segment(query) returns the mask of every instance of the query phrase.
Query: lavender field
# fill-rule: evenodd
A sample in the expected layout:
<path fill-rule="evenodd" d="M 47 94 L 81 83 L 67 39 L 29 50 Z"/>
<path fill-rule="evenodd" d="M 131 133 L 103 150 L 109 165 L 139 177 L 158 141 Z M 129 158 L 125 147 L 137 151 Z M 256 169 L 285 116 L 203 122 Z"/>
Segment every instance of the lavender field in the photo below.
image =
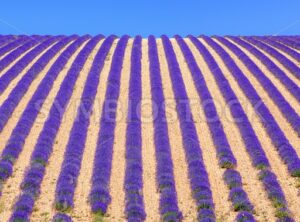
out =
<path fill-rule="evenodd" d="M 138 222 L 192 222 L 196 221 L 203 222 L 300 222 L 300 36 L 256 36 L 234 37 L 208 36 L 140 37 L 120 36 L 26 36 L 0 35 L 0 221 L 23 222 L 72 222 L 117 222 L 121 221 Z"/>

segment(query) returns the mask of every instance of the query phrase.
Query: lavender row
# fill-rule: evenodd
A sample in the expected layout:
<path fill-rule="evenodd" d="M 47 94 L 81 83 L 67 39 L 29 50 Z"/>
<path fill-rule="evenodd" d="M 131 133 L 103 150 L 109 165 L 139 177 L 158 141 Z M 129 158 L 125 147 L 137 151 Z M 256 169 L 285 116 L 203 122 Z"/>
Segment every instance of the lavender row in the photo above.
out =
<path fill-rule="evenodd" d="M 275 174 L 269 169 L 264 169 L 259 172 L 259 179 L 263 184 L 267 192 L 268 197 L 271 201 L 273 206 L 276 210 L 275 216 L 278 218 L 277 222 L 294 222 L 294 219 L 291 217 L 284 194 L 277 179 Z"/>
<path fill-rule="evenodd" d="M 2 93 L 13 79 L 26 68 L 26 66 L 48 47 L 56 41 L 62 39 L 59 37 L 52 37 L 45 41 L 41 44 L 36 47 L 28 53 L 23 57 L 15 64 L 3 75 L 0 78 L 0 94 Z M 30 70 L 34 71 L 32 66 Z"/>
<path fill-rule="evenodd" d="M 131 67 L 129 87 L 129 96 L 127 122 L 128 122 L 126 132 L 126 150 L 125 152 L 126 164 L 124 185 L 125 195 L 125 212 L 127 221 L 134 222 L 144 221 L 146 217 L 142 192 L 143 188 L 143 178 L 142 155 L 141 151 L 142 145 L 141 127 L 141 123 L 139 114 L 141 110 L 140 106 L 142 90 L 141 85 L 141 37 L 137 36 L 134 40 L 132 48 L 131 61 Z"/>
<path fill-rule="evenodd" d="M 13 41 L 17 39 L 15 36 L 11 35 L 6 35 L 8 36 L 2 36 L 0 40 L 0 48 L 6 45 L 7 44 L 8 44 Z"/>
<path fill-rule="evenodd" d="M 284 163 L 288 166 L 288 170 L 291 175 L 296 177 L 300 177 L 300 161 L 295 150 L 291 145 L 280 128 L 278 124 L 269 110 L 263 102 L 261 98 L 251 83 L 237 65 L 227 52 L 219 45 L 211 39 L 206 37 L 203 37 L 208 44 L 217 52 L 224 62 L 228 69 L 229 69 L 246 96 L 249 100 L 254 108 L 262 123 L 270 137 L 280 156 Z M 299 117 L 295 114 L 298 118 L 296 123 L 296 129 L 300 130 L 299 125 Z M 274 93 L 273 91 L 269 93 Z M 259 105 L 259 108 L 256 107 Z"/>
<path fill-rule="evenodd" d="M 25 174 L 21 186 L 22 192 L 14 206 L 14 211 L 11 218 L 14 219 L 18 218 L 21 213 L 25 219 L 29 219 L 33 209 L 33 204 L 29 204 L 32 202 L 34 203 L 35 199 L 40 195 L 40 188 L 48 161 L 53 150 L 54 141 L 60 126 L 63 114 L 71 97 L 76 81 L 88 57 L 95 46 L 102 36 L 97 36 L 88 42 L 80 52 L 75 59 L 60 87 L 60 88 L 54 100 L 55 102 L 51 108 L 47 119 L 39 136 L 31 157 L 30 165 Z M 65 54 L 63 53 L 57 61 L 62 60 L 59 62 L 65 63 L 71 55 L 71 51 Z M 60 214 L 58 214 L 56 219 L 60 219 Z M 58 104 L 60 108 L 56 108 Z"/>
<path fill-rule="evenodd" d="M 227 39 L 219 37 L 220 38 L 217 38 L 220 42 L 229 48 L 232 52 L 236 54 L 239 58 L 246 66 L 261 84 L 270 97 L 281 111 L 282 113 L 291 125 L 300 136 L 300 118 L 293 108 L 285 99 L 274 84 L 267 78 L 259 67 L 240 49 L 229 41 Z"/>
<path fill-rule="evenodd" d="M 45 38 L 42 38 L 38 40 L 31 40 L 19 47 L 14 50 L 6 56 L 5 57 L 1 59 L 0 64 L 0 72 L 5 68 L 12 62 L 14 61 L 21 55 L 28 50 L 35 46 L 41 42 L 45 40 Z"/>
<path fill-rule="evenodd" d="M 296 42 L 300 43 L 300 36 L 296 35 L 297 36 L 291 36 L 290 39 L 292 39 Z"/>
<path fill-rule="evenodd" d="M 296 52 L 298 51 L 293 50 L 285 45 L 281 43 L 267 37 L 257 37 L 258 40 L 259 38 L 259 40 L 264 42 L 265 43 L 270 45 L 286 53 L 290 56 L 297 60 L 299 63 L 300 61 L 300 53 Z"/>
<path fill-rule="evenodd" d="M 202 109 L 204 110 L 206 118 L 209 120 L 208 123 L 210 130 L 217 152 L 217 156 L 219 160 L 219 164 L 221 168 L 227 168 L 223 176 L 225 182 L 230 190 L 230 199 L 233 205 L 234 210 L 243 213 L 246 211 L 250 212 L 249 221 L 251 217 L 253 222 L 254 220 L 252 215 L 253 211 L 253 207 L 249 200 L 247 195 L 242 186 L 242 180 L 240 174 L 235 170 L 229 168 L 234 168 L 236 165 L 236 160 L 232 152 L 230 147 L 225 133 L 223 127 L 216 110 L 215 104 L 212 102 L 206 104 L 204 101 L 214 101 L 207 87 L 205 80 L 201 71 L 198 66 L 194 57 L 191 51 L 183 39 L 178 36 L 174 36 L 177 41 L 185 58 L 185 60 L 189 68 L 195 84 L 198 93 L 201 99 L 202 103 Z"/>
<path fill-rule="evenodd" d="M 296 99 L 300 102 L 300 87 L 294 82 L 289 78 L 286 75 L 280 68 L 265 55 L 253 46 L 245 41 L 237 37 L 230 37 L 230 39 L 246 49 L 254 55 L 268 68 L 270 72 L 272 72 L 275 77 L 279 80 Z"/>
<path fill-rule="evenodd" d="M 276 37 L 276 40 L 294 49 L 299 50 L 300 50 L 300 43 L 296 41 L 293 40 L 295 39 L 290 39 L 287 37 Z"/>
<path fill-rule="evenodd" d="M 233 204 L 233 210 L 239 212 L 236 219 L 237 222 L 241 222 L 245 220 L 242 219 L 246 219 L 241 215 L 247 215 L 247 221 L 255 221 L 253 216 L 254 210 L 253 206 L 249 200 L 247 193 L 243 190 L 242 178 L 241 177 L 238 171 L 237 171 L 233 169 L 228 169 L 223 173 L 223 178 L 226 184 L 230 191 L 229 196 L 229 198 Z"/>
<path fill-rule="evenodd" d="M 59 72 L 63 67 L 64 63 L 59 64 L 57 61 L 51 68 L 41 83 L 26 107 L 16 126 L 11 134 L 9 139 L 2 153 L 0 160 L 0 181 L 3 183 L 12 173 L 13 169 L 13 165 L 15 161 L 18 157 L 23 148 L 26 138 L 33 124 L 35 119 L 39 112 L 39 110 L 36 106 L 36 104 L 43 102 L 51 88 L 52 84 Z M 20 85 L 19 83 L 6 101 L 12 101 L 7 104 L 16 104 L 19 102 L 14 100 L 16 98 L 21 98 L 24 90 L 30 86 L 31 80 L 28 75 L 29 78 L 20 81 Z M 59 44 L 56 49 L 60 49 L 71 39 L 69 38 Z M 49 61 L 57 51 L 53 50 L 49 56 Z M 42 61 L 48 60 L 48 57 Z M 65 57 L 68 53 L 64 53 Z M 6 116 L 7 120 L 10 116 Z M 36 63 L 36 65 L 42 65 L 37 63 Z M 62 60 L 59 61 L 62 62 Z"/>
<path fill-rule="evenodd" d="M 12 50 L 18 47 L 23 44 L 29 40 L 29 37 L 27 36 L 24 36 L 20 37 L 14 41 L 9 43 L 1 48 L 0 49 L 0 56 L 4 56 L 3 55 L 11 50 Z M 35 37 L 37 38 L 33 38 L 35 39 L 39 39 L 39 37 Z"/>
<path fill-rule="evenodd" d="M 4 45 L 8 43 L 12 40 L 11 36 L 0 36 L 0 48 Z"/>
<path fill-rule="evenodd" d="M 214 205 L 207 172 L 204 163 L 201 149 L 200 144 L 190 108 L 189 104 L 185 104 L 180 101 L 188 101 L 188 98 L 180 69 L 176 57 L 174 50 L 170 41 L 167 36 L 162 36 L 162 40 L 167 61 L 174 93 L 176 104 L 176 109 L 178 114 L 183 140 L 183 145 L 185 153 L 188 166 L 188 172 L 190 181 L 190 185 L 193 195 L 193 197 L 196 203 L 198 212 L 198 221 L 215 221 L 214 209 Z M 208 210 L 210 213 L 207 214 Z"/>
<path fill-rule="evenodd" d="M 270 166 L 269 162 L 261 145 L 253 129 L 249 120 L 231 87 L 228 81 L 221 70 L 214 58 L 206 48 L 199 40 L 194 37 L 190 36 L 190 38 L 193 43 L 202 55 L 203 56 L 211 71 L 225 100 L 227 104 L 231 104 L 233 100 L 235 102 L 229 107 L 232 115 L 238 127 L 245 145 L 247 151 L 251 158 L 253 164 L 261 173 L 265 170 L 271 173 L 268 169 Z M 276 212 L 283 211 L 288 212 L 287 206 L 286 204 L 284 195 L 275 175 L 273 174 L 272 180 L 266 181 L 266 183 L 263 183 L 265 189 L 268 194 L 270 199 L 274 204 L 277 198 L 285 201 L 279 206 L 274 205 Z M 275 198 L 269 196 L 273 194 Z M 287 216 L 283 218 L 287 218 Z"/>
<path fill-rule="evenodd" d="M 92 180 L 92 188 L 90 194 L 90 202 L 93 213 L 100 216 L 106 213 L 108 205 L 111 201 L 111 195 L 110 197 L 109 187 L 111 172 L 112 162 L 112 158 L 114 143 L 114 132 L 116 124 L 116 110 L 117 102 L 119 97 L 120 89 L 120 78 L 125 51 L 129 36 L 123 36 L 119 41 L 116 47 L 112 60 L 111 68 L 109 74 L 107 82 L 107 87 L 106 91 L 105 98 L 102 109 L 102 115 L 100 119 L 100 127 L 95 155 L 94 160 Z"/>
<path fill-rule="evenodd" d="M 106 40 L 104 44 L 97 54 L 87 78 L 82 94 L 80 104 L 77 110 L 76 118 L 73 124 L 67 146 L 64 155 L 64 159 L 61 168 L 56 187 L 55 206 L 57 211 L 65 212 L 71 209 L 74 205 L 73 199 L 77 183 L 78 176 L 80 171 L 82 158 L 85 146 L 86 139 L 91 115 L 99 81 L 100 75 L 106 56 L 114 37 L 113 36 Z"/>
<path fill-rule="evenodd" d="M 182 218 L 182 214 L 179 210 L 174 178 L 173 163 L 171 156 L 171 151 L 169 139 L 167 122 L 165 121 L 166 119 L 165 107 L 161 106 L 155 106 L 155 104 L 164 104 L 164 98 L 162 82 L 161 77 L 161 73 L 155 37 L 151 35 L 148 40 L 148 50 L 150 70 L 151 90 L 153 109 L 157 108 L 157 115 L 154 120 L 154 141 L 155 145 L 156 165 L 156 176 L 157 186 L 160 193 L 160 201 L 159 208 L 161 217 L 163 221 L 180 221 Z"/>
<path fill-rule="evenodd" d="M 244 37 L 244 39 L 263 50 L 280 62 L 283 66 L 289 70 L 296 78 L 300 79 L 300 68 L 282 54 L 273 48 L 262 42 L 251 37 Z"/>
<path fill-rule="evenodd" d="M 0 131 L 2 131 L 10 117 L 24 95 L 27 91 L 31 83 L 35 78 L 43 69 L 48 63 L 53 56 L 60 50 L 72 39 L 68 38 L 67 38 L 59 42 L 53 46 L 41 57 L 39 59 L 25 74 L 17 84 L 12 91 L 8 96 L 8 97 L 1 106 L 0 109 Z M 2 83 L 4 82 L 0 82 L 0 84 Z M 50 40 L 53 41 L 55 40 Z"/>

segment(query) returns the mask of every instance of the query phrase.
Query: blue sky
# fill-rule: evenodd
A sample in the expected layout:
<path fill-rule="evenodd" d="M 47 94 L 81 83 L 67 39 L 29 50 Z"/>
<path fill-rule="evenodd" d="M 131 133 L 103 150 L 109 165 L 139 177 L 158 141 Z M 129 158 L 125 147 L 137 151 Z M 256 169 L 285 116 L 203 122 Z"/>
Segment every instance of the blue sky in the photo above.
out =
<path fill-rule="evenodd" d="M 158 36 L 162 34 L 166 34 L 170 36 L 177 34 L 184 36 L 189 34 L 200 35 L 198 34 L 215 35 L 272 35 L 276 34 L 287 35 L 291 35 L 300 34 L 300 0 L 199 0 L 118 0 L 96 1 L 88 0 L 74 1 L 62 0 L 38 1 L 34 0 L 22 1 L 8 0 L 10 1 L 2 1 L 0 7 L 0 34 L 90 34 L 94 35 L 100 33 L 105 35 L 114 34 L 119 35 L 126 34 L 133 35 L 140 34 L 144 36 L 151 34 Z"/>

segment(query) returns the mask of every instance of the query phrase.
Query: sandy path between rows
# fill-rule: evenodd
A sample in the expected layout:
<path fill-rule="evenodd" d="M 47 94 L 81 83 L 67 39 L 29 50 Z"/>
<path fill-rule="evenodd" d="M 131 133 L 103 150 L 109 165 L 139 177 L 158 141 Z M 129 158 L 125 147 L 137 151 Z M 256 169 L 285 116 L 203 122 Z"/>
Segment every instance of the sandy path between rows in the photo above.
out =
<path fill-rule="evenodd" d="M 160 196 L 157 190 L 156 181 L 156 159 L 154 139 L 154 129 L 153 120 L 154 120 L 152 107 L 151 100 L 151 85 L 149 68 L 148 47 L 148 41 L 144 39 L 142 41 L 142 96 L 141 111 L 142 133 L 142 152 L 143 174 L 143 191 L 145 206 L 145 210 L 147 217 L 145 221 L 147 222 L 160 221 L 159 204 L 159 200 Z"/>
<path fill-rule="evenodd" d="M 238 58 L 237 56 L 225 47 L 223 46 L 224 50 L 228 52 L 231 57 L 240 68 L 246 76 L 262 100 L 269 110 L 272 115 L 279 124 L 280 127 L 291 144 L 295 149 L 298 155 L 299 157 L 300 155 L 300 140 L 297 134 L 297 133 L 292 127 L 286 119 L 283 114 L 278 107 L 273 101 L 263 87 L 250 71 L 247 68 Z M 290 102 L 291 106 L 295 108 L 294 104 Z M 252 59 L 251 56 L 250 59 Z"/>
<path fill-rule="evenodd" d="M 264 54 L 280 68 L 287 76 L 299 86 L 300 86 L 300 80 L 295 77 L 294 74 L 293 74 L 286 68 L 285 67 L 285 66 L 281 64 L 279 60 L 274 57 L 270 54 L 266 52 L 258 47 L 254 45 L 249 42 L 248 43 L 255 47 Z"/>
<path fill-rule="evenodd" d="M 254 206 L 256 213 L 255 217 L 259 221 L 275 221 L 274 212 L 270 202 L 267 197 L 262 184 L 258 179 L 258 172 L 252 165 L 251 159 L 247 152 L 239 130 L 237 126 L 233 121 L 233 118 L 226 104 L 227 104 L 208 66 L 204 60 L 202 56 L 197 49 L 188 38 L 186 41 L 192 51 L 201 70 L 208 87 L 216 106 L 219 117 L 223 125 L 225 134 L 226 134 L 229 144 L 235 157 L 237 161 L 237 166 L 236 170 L 240 173 L 243 183 L 243 188 L 248 195 L 249 199 Z"/>
<path fill-rule="evenodd" d="M 98 136 L 99 128 L 100 127 L 99 122 L 101 114 L 102 106 L 104 100 L 106 88 L 106 83 L 111 64 L 111 59 L 109 59 L 109 55 L 113 54 L 115 47 L 115 42 L 111 48 L 102 70 L 100 74 L 99 83 L 95 99 L 93 111 L 90 117 L 90 124 L 88 130 L 85 148 L 84 150 L 82 162 L 74 197 L 74 208 L 71 213 L 74 221 L 92 221 L 91 209 L 88 201 L 91 188 L 91 180 L 93 169 L 93 165 Z M 90 57 L 88 58 L 87 63 L 93 64 L 92 63 L 100 45 L 96 46 Z M 99 44 L 102 44 L 102 40 L 101 40 Z"/>
<path fill-rule="evenodd" d="M 216 151 L 210 132 L 208 124 L 205 118 L 205 114 L 201 105 L 202 101 L 201 101 L 196 88 L 194 84 L 193 79 L 183 55 L 180 48 L 175 40 L 171 39 L 180 67 L 182 74 L 183 79 L 186 86 L 186 90 L 190 101 L 189 101 L 197 132 L 200 142 L 203 155 L 204 162 L 208 173 L 215 206 L 217 220 L 228 221 L 234 221 L 236 214 L 231 208 L 231 203 L 228 199 L 229 195 L 229 190 L 223 180 L 222 176 L 225 170 L 219 167 L 218 162 Z"/>
<path fill-rule="evenodd" d="M 46 73 L 47 72 L 43 71 L 34 79 L 29 88 L 22 98 L 17 106 L 0 134 L 0 144 L 2 144 L 0 147 L 0 153 L 2 153 L 4 146 L 9 138 L 18 121 L 24 110 L 24 109 L 34 93 Z M 37 60 L 40 57 L 37 57 L 37 58 L 33 60 L 13 82 L 8 87 L 3 93 L 0 97 L 0 107 L 10 94 L 11 92 L 17 84 L 20 78 L 30 69 Z M 60 53 L 59 51 L 54 59 L 50 60 L 50 61 L 47 67 L 51 67 L 49 66 L 54 63 L 55 59 L 57 58 Z M 44 70 L 48 69 L 46 68 L 46 66 Z"/>
<path fill-rule="evenodd" d="M 63 119 L 56 137 L 52 155 L 50 157 L 49 162 L 47 166 L 41 186 L 41 192 L 39 198 L 36 200 L 34 210 L 31 217 L 31 221 L 50 221 L 55 212 L 53 206 L 55 195 L 56 184 L 60 171 L 62 162 L 64 157 L 64 153 L 69 137 L 69 136 L 74 119 L 76 116 L 76 112 L 87 75 L 90 67 L 90 63 L 86 63 L 81 72 L 78 78 L 71 97 L 70 101 L 64 114 L 63 115 Z M 72 63 L 80 51 L 84 47 L 87 41 L 81 45 L 71 57 L 63 70 L 67 71 L 71 68 Z M 50 104 L 47 109 L 51 108 Z M 60 86 L 56 87 L 59 88 Z"/>
<path fill-rule="evenodd" d="M 112 160 L 112 164 L 110 184 L 110 192 L 112 200 L 108 208 L 107 213 L 108 217 L 104 220 L 108 222 L 113 221 L 125 221 L 125 193 L 123 188 L 124 184 L 125 173 L 126 159 L 125 161 L 126 129 L 127 124 L 126 122 L 127 118 L 128 98 L 129 83 L 130 73 L 130 64 L 131 54 L 133 39 L 130 39 L 127 44 L 124 57 L 122 70 L 120 80 L 120 93 L 118 101 L 118 106 L 116 112 L 116 123 L 114 135 L 114 143 Z"/>
<path fill-rule="evenodd" d="M 5 207 L 3 214 L 0 214 L 0 218 L 7 222 L 11 214 L 11 209 L 14 203 L 20 193 L 20 187 L 26 167 L 29 165 L 30 159 L 31 154 L 37 141 L 37 139 L 43 127 L 43 123 L 40 121 L 44 119 L 45 112 L 41 112 L 38 116 L 25 141 L 23 149 L 15 163 L 13 173 L 5 185 L 3 190 L 3 194 L 1 197 L 1 201 L 4 203 Z M 60 54 L 60 52 L 53 57 L 42 72 L 38 76 L 32 84 L 28 92 L 34 93 L 37 87 Z M 50 101 L 56 94 L 58 90 L 58 87 L 62 81 L 66 73 L 64 70 L 58 77 L 55 81 L 52 89 L 46 99 L 46 101 Z M 23 112 L 27 104 L 23 102 L 25 98 L 31 98 L 32 96 L 26 95 L 23 100 L 21 106 L 22 105 L 21 109 Z M 42 106 L 41 110 L 46 110 L 44 109 L 48 106 L 47 102 Z"/>
<path fill-rule="evenodd" d="M 179 118 L 176 111 L 175 105 L 174 94 L 172 88 L 172 84 L 168 67 L 161 39 L 157 39 L 157 43 L 160 65 L 163 90 L 167 107 L 166 115 L 168 126 L 169 139 L 171 148 L 171 153 L 174 165 L 173 169 L 174 171 L 174 177 L 178 200 L 178 205 L 183 215 L 185 221 L 195 221 L 197 217 L 197 212 L 196 205 L 192 197 L 192 192 L 190 188 L 190 182 L 188 176 L 188 168 L 185 156 L 181 131 L 179 122 Z"/>
<path fill-rule="evenodd" d="M 265 65 L 250 52 L 237 44 L 229 39 L 227 39 L 241 49 L 261 70 L 276 87 L 286 100 L 287 101 L 292 105 L 298 115 L 300 115 L 300 105 L 296 98 L 286 89 L 285 85 L 282 84 L 279 79 L 276 78 L 268 69 Z"/>
<path fill-rule="evenodd" d="M 0 72 L 0 77 L 4 75 L 8 70 L 20 60 L 27 54 L 38 46 L 40 44 L 38 44 L 34 46 L 24 52 L 24 53 L 17 57 L 11 62 L 1 71 Z M 0 60 L 1 60 L 5 57 L 1 57 Z M 8 52 L 11 53 L 11 52 L 12 51 Z M 42 52 L 41 54 L 43 54 Z"/>
<path fill-rule="evenodd" d="M 296 187 L 296 182 L 294 178 L 290 177 L 286 167 L 280 158 L 276 150 L 266 132 L 258 117 L 247 99 L 245 95 L 242 91 L 225 65 L 218 55 L 205 43 L 204 43 L 216 60 L 219 66 L 225 75 L 237 97 L 242 101 L 246 101 L 241 103 L 244 110 L 248 110 L 246 113 L 249 119 L 251 120 L 252 126 L 259 140 L 260 141 L 272 168 L 277 177 L 279 182 L 286 197 L 288 205 L 294 217 L 295 221 L 300 221 L 300 210 L 299 212 L 300 200 L 298 194 L 299 191 Z M 277 122 L 281 125 L 280 121 Z"/>
<path fill-rule="evenodd" d="M 11 81 L 7 87 L 0 96 L 0 106 L 1 106 L 11 92 L 20 80 L 26 73 L 36 62 L 40 57 L 52 47 L 52 46 L 56 43 L 52 44 L 41 53 L 37 56 L 24 68 L 22 72 L 21 72 Z M 60 54 L 61 51 L 60 51 L 56 54 Z"/>

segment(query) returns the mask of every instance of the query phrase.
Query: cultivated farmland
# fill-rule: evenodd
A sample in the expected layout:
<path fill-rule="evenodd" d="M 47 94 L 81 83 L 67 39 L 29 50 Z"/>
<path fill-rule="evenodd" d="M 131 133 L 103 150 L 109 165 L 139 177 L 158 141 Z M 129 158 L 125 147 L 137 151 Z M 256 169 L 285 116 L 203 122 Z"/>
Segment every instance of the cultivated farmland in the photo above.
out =
<path fill-rule="evenodd" d="M 157 222 L 198 221 L 205 222 L 300 221 L 300 36 L 232 37 L 181 36 L 154 38 L 103 36 L 8 36 L 0 36 L 0 221 L 34 221 L 39 222 L 58 221 Z"/>

